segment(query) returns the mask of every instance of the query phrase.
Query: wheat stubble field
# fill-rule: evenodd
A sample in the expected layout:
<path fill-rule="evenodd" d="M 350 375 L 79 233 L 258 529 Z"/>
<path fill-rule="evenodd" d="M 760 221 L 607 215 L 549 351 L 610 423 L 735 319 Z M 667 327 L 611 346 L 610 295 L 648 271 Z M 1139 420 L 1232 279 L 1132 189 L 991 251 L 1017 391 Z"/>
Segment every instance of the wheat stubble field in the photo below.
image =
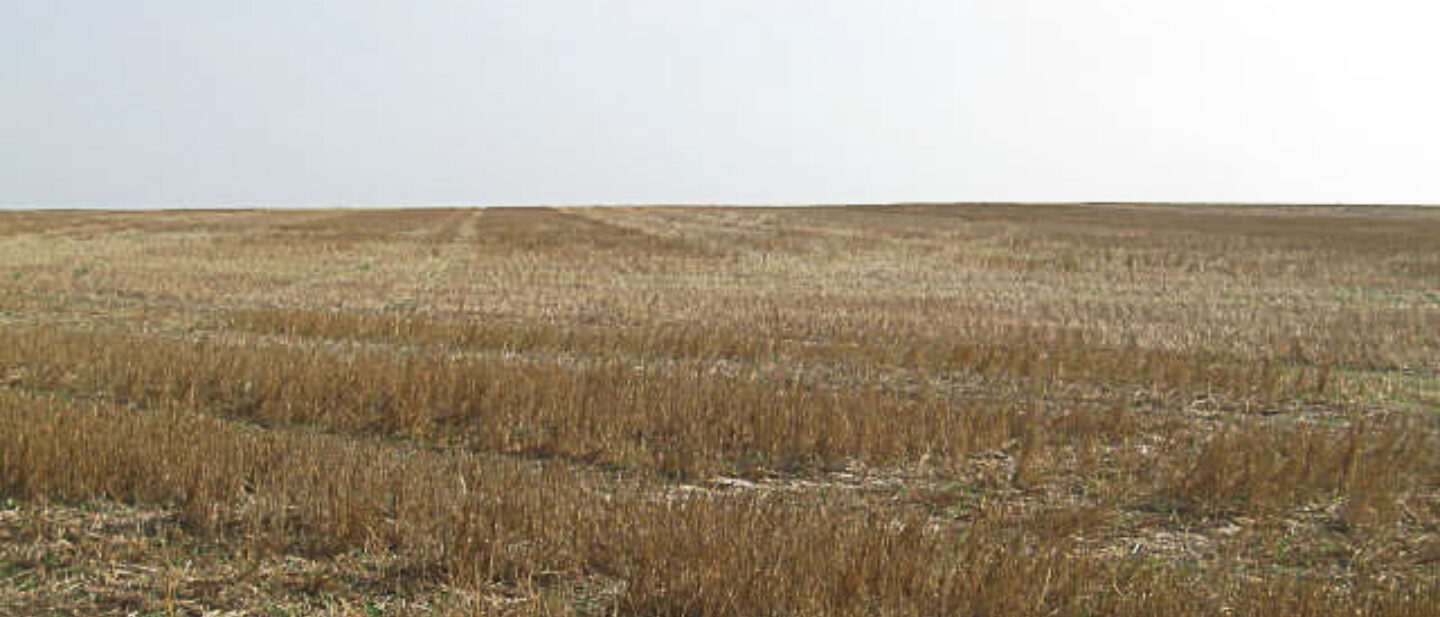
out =
<path fill-rule="evenodd" d="M 0 213 L 0 615 L 958 615 L 965 616 L 1436 615 L 1440 599 L 1440 209 L 999 205 L 758 209 L 682 208 Z"/>

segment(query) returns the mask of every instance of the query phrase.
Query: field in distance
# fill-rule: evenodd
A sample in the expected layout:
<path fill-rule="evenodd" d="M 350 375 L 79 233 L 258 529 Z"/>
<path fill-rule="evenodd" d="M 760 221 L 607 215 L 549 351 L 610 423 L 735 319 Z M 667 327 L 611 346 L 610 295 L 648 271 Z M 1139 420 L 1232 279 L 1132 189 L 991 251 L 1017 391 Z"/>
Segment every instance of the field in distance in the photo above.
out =
<path fill-rule="evenodd" d="M 632 615 L 642 616 L 1049 615 L 1437 615 L 1440 598 L 1440 208 L 914 205 L 810 208 L 516 208 L 382 211 L 0 212 L 0 615 Z"/>

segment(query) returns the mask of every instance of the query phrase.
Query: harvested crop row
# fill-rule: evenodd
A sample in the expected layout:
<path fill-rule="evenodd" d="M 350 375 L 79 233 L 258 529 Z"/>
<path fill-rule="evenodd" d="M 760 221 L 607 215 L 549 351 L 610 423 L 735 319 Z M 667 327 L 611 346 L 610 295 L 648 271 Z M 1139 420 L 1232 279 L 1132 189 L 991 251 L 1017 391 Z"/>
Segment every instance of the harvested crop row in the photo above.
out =
<path fill-rule="evenodd" d="M 0 360 L 14 375 L 13 382 L 37 388 L 102 394 L 127 401 L 174 401 L 227 416 L 266 424 L 314 426 L 340 433 L 400 435 L 419 440 L 461 444 L 475 449 L 562 457 L 611 466 L 636 467 L 686 475 L 721 468 L 737 471 L 831 462 L 851 458 L 877 462 L 916 458 L 925 453 L 946 458 L 1005 443 L 1024 410 L 1012 402 L 996 399 L 950 402 L 924 393 L 908 396 L 872 390 L 844 395 L 792 378 L 755 380 L 696 372 L 651 374 L 613 361 L 584 367 L 513 363 L 498 359 L 453 359 L 440 355 L 337 355 L 318 349 L 195 343 L 122 335 L 47 330 L 5 331 Z"/>
<path fill-rule="evenodd" d="M 533 324 L 500 324 L 394 313 L 368 313 L 282 309 L 248 309 L 232 312 L 225 326 L 238 330 L 328 341 L 373 341 L 520 352 L 536 350 L 571 353 L 589 358 L 642 360 L 678 358 L 713 360 L 861 363 L 876 368 L 920 369 L 933 376 L 972 375 L 1040 386 L 1050 383 L 1113 387 L 1142 387 L 1176 397 L 1221 394 L 1266 405 L 1303 396 L 1324 396 L 1335 383 L 1331 378 L 1331 365 L 1301 363 L 1277 356 L 1260 361 L 1221 354 L 1098 345 L 1086 340 L 1081 332 L 1017 327 L 995 329 L 976 341 L 938 341 L 924 338 L 830 335 L 817 342 L 795 337 L 796 333 L 730 328 L 588 328 Z"/>
<path fill-rule="evenodd" d="M 1434 600 L 1434 588 L 1393 593 L 1373 582 L 1341 593 L 1303 579 L 1264 587 L 1232 579 L 1210 589 L 1174 589 L 1177 574 L 1128 562 L 1098 561 L 1074 554 L 1069 530 L 986 517 L 959 531 L 900 514 L 887 515 L 832 499 L 783 501 L 748 498 L 665 497 L 656 493 L 605 485 L 557 466 L 495 462 L 469 454 L 421 451 L 390 444 L 248 428 L 182 411 L 134 412 L 102 404 L 72 404 L 0 392 L 0 493 L 70 500 L 97 498 L 174 505 L 186 523 L 201 532 L 241 537 L 266 550 L 292 550 L 321 555 L 352 549 L 394 552 L 458 585 L 530 581 L 543 572 L 594 574 L 615 578 L 623 588 L 616 609 L 649 615 L 1080 614 L 1194 615 L 1201 601 L 1222 600 L 1244 611 L 1282 610 L 1295 615 L 1417 615 Z"/>

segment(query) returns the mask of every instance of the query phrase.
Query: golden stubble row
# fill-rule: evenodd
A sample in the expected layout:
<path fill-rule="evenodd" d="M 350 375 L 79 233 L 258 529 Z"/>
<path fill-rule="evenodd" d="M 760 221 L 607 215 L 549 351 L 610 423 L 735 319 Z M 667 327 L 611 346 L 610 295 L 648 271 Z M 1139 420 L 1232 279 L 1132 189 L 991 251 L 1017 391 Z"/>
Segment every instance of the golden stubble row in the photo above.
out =
<path fill-rule="evenodd" d="M 1094 559 L 1077 552 L 1075 521 L 1057 516 L 1009 516 L 1002 510 L 957 527 L 835 496 L 796 498 L 684 494 L 678 497 L 650 488 L 619 484 L 560 465 L 499 460 L 462 452 L 429 450 L 398 443 L 254 428 L 171 408 L 142 412 L 104 403 L 73 403 L 0 392 L 0 491 L 7 495 L 68 500 L 100 498 L 169 505 L 194 529 L 267 551 L 298 551 L 317 556 L 357 549 L 394 552 L 452 585 L 482 585 L 500 581 L 532 586 L 558 572 L 611 578 L 621 590 L 614 609 L 646 615 L 752 615 L 1075 614 L 1200 615 L 1220 601 L 1249 615 L 1275 611 L 1298 615 L 1419 615 L 1436 601 L 1433 586 L 1396 591 L 1377 579 L 1339 590 L 1322 582 L 1293 579 L 1263 584 L 1221 576 L 1196 587 L 1182 574 L 1135 560 Z"/>

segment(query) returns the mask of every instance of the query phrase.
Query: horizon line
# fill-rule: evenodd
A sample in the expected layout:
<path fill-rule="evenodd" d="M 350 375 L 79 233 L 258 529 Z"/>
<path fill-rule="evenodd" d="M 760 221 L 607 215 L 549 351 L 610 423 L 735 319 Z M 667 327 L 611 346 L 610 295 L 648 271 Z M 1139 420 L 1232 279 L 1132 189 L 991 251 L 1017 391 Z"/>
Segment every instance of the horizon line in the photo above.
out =
<path fill-rule="evenodd" d="M 983 200 L 975 201 L 937 201 L 923 200 L 886 202 L 778 202 L 772 203 L 750 202 L 664 202 L 522 203 L 466 204 L 462 203 L 320 204 L 93 204 L 38 205 L 32 204 L 0 204 L 0 211 L 248 211 L 283 210 L 418 210 L 513 208 L 831 208 L 856 207 L 937 206 L 1102 206 L 1203 207 L 1386 208 L 1436 208 L 1440 203 L 1397 202 L 1233 201 L 1136 201 L 1132 200 L 1030 201 Z"/>

